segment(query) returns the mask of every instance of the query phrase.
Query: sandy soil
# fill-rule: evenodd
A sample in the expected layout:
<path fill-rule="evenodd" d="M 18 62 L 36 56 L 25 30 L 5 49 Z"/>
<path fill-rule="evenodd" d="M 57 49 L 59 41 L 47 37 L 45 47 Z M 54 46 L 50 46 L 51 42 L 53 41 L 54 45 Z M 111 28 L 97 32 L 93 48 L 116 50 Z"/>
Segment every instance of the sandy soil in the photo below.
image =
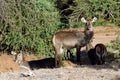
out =
<path fill-rule="evenodd" d="M 113 64 L 107 65 L 94 65 L 96 66 L 87 65 L 77 66 L 69 61 L 65 61 L 66 65 L 67 65 L 66 67 L 58 68 L 49 69 L 47 68 L 42 68 L 38 70 L 33 70 L 34 75 L 35 74 L 34 78 L 33 76 L 27 77 L 22 76 L 21 73 L 26 71 L 20 69 L 18 65 L 19 64 L 14 63 L 13 60 L 14 57 L 11 55 L 2 54 L 0 57 L 0 80 L 120 80 L 120 66 L 118 63 L 119 66 L 111 65 Z M 120 28 L 116 27 L 115 28 L 107 27 L 95 27 L 94 30 L 95 33 L 93 42 L 93 46 L 97 44 L 98 43 L 108 44 L 109 43 L 116 38 L 119 34 Z M 27 56 L 29 61 L 30 59 L 35 59 L 35 58 L 32 54 L 31 56 Z"/>

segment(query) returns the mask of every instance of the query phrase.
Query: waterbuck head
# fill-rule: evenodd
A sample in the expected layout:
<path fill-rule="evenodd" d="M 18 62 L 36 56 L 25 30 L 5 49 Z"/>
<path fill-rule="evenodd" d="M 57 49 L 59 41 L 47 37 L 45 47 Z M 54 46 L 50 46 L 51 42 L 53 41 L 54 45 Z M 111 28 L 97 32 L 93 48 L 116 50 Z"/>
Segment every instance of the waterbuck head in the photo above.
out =
<path fill-rule="evenodd" d="M 92 23 L 96 21 L 98 19 L 95 17 L 91 20 L 92 19 L 87 19 L 87 20 L 83 17 L 82 16 L 81 20 L 83 23 L 87 23 L 85 25 L 85 30 L 88 30 L 93 31 L 93 28 Z"/>
<path fill-rule="evenodd" d="M 15 56 L 14 61 L 15 62 L 19 64 L 21 64 L 22 63 L 24 59 L 22 51 L 19 52 L 21 53 L 17 53 L 13 51 L 11 51 L 11 54 Z"/>
<path fill-rule="evenodd" d="M 35 75 L 31 70 L 29 64 L 29 63 L 24 61 L 23 52 L 21 51 L 18 53 L 17 53 L 13 51 L 11 51 L 11 54 L 15 56 L 14 61 L 20 65 L 20 67 L 28 71 L 29 72 L 25 72 L 21 74 L 26 77 L 29 76 L 35 76 Z"/>

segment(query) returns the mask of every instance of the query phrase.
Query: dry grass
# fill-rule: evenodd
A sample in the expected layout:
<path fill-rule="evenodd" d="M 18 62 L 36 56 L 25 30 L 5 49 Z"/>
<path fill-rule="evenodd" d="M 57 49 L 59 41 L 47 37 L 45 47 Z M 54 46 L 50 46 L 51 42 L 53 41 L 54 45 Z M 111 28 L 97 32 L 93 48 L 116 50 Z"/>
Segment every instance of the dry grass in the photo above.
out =
<path fill-rule="evenodd" d="M 18 64 L 15 64 L 13 60 L 13 56 L 5 54 L 2 54 L 0 57 L 0 71 L 3 72 L 10 71 L 14 71 L 19 70 L 19 68 Z"/>

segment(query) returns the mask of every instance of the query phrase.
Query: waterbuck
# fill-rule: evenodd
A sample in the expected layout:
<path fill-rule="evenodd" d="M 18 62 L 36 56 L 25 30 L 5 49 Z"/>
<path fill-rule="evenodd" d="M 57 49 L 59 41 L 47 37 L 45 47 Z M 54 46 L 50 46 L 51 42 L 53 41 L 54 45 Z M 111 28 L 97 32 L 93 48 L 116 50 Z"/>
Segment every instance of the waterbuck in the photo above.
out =
<path fill-rule="evenodd" d="M 48 58 L 37 60 L 26 61 L 24 58 L 24 56 L 23 51 L 21 51 L 18 53 L 17 53 L 13 51 L 11 51 L 11 54 L 15 56 L 15 57 L 14 61 L 19 64 L 20 68 L 27 70 L 27 72 L 21 74 L 24 76 L 35 76 L 35 75 L 32 71 L 32 70 L 42 68 L 53 68 L 55 65 L 55 61 L 54 63 L 55 59 L 53 58 Z"/>
<path fill-rule="evenodd" d="M 55 56 L 55 66 L 58 67 L 62 66 L 62 59 L 61 57 L 63 52 L 63 48 L 65 48 L 69 51 L 66 52 L 68 52 L 71 50 L 69 49 L 76 48 L 77 63 L 78 62 L 80 62 L 80 51 L 81 47 L 83 47 L 87 45 L 91 40 L 92 39 L 94 34 L 93 29 L 92 23 L 96 21 L 98 19 L 95 17 L 91 20 L 92 19 L 85 20 L 85 18 L 81 18 L 81 21 L 84 23 L 86 23 L 85 27 L 85 31 L 84 32 L 76 31 L 60 31 L 55 34 L 54 33 L 53 40 L 52 39 L 53 43 L 56 53 Z"/>
<path fill-rule="evenodd" d="M 107 54 L 107 50 L 104 44 L 100 43 L 98 44 L 96 44 L 95 48 L 89 50 L 88 52 L 88 56 L 92 65 L 97 65 L 95 64 L 100 65 L 105 63 L 105 61 Z"/>
<path fill-rule="evenodd" d="M 23 52 L 21 50 L 20 53 L 17 53 L 13 51 L 11 51 L 11 54 L 15 56 L 15 57 L 14 61 L 20 65 L 20 67 L 28 71 L 26 73 L 22 73 L 22 75 L 27 76 L 34 76 L 34 74 L 31 70 L 28 62 L 24 61 Z"/>

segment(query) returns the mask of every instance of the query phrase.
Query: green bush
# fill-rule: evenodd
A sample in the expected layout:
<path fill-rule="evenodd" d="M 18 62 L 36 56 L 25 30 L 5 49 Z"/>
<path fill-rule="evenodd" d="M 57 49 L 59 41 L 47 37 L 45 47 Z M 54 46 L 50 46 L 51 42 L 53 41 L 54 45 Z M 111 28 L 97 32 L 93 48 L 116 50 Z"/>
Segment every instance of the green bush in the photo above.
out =
<path fill-rule="evenodd" d="M 112 48 L 119 51 L 120 54 L 120 37 L 117 37 L 116 39 L 112 41 L 111 48 Z"/>
<path fill-rule="evenodd" d="M 75 24 L 76 26 L 76 22 L 80 22 L 80 18 L 84 16 L 84 17 L 88 18 L 89 17 L 91 18 L 96 16 L 98 19 L 97 23 L 99 24 L 97 25 L 107 25 L 103 23 L 107 22 L 111 22 L 112 23 L 120 26 L 120 13 L 119 15 L 120 9 L 120 2 L 117 0 L 58 0 L 59 5 L 58 3 L 58 5 L 62 16 L 68 20 L 69 24 L 69 25 L 74 27 Z M 64 6 L 66 7 L 61 7 Z M 79 27 L 79 24 L 78 25 Z"/>
<path fill-rule="evenodd" d="M 2 0 L 0 3 L 0 22 L 1 20 L 0 25 L 0 41 L 1 47 L 0 45 L 0 50 L 5 50 L 9 51 L 13 50 L 17 51 L 21 50 L 28 51 L 32 51 L 36 53 L 44 53 L 47 55 L 53 53 L 54 50 L 53 49 L 52 42 L 51 42 L 53 34 L 58 30 L 60 22 L 59 19 L 59 14 L 57 10 L 53 1 L 45 0 Z M 5 5 L 2 5 L 3 4 Z"/>
<path fill-rule="evenodd" d="M 112 50 L 117 50 L 119 52 L 115 54 L 114 55 L 115 61 L 119 63 L 120 63 L 120 37 L 117 37 L 116 39 L 112 41 L 112 43 L 107 47 L 114 49 Z"/>

